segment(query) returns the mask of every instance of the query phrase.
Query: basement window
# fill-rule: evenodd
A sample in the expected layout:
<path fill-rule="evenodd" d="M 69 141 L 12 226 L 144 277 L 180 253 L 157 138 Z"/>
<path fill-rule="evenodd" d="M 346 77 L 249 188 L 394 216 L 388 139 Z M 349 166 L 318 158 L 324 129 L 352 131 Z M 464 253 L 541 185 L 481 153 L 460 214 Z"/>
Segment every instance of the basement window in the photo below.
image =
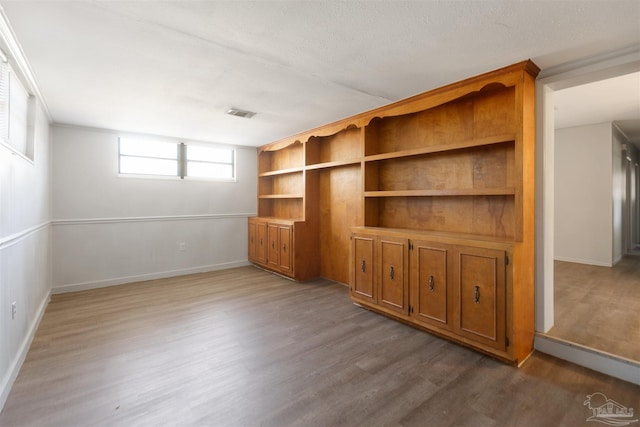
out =
<path fill-rule="evenodd" d="M 186 148 L 186 176 L 206 178 L 223 179 L 234 179 L 235 175 L 235 154 L 234 150 L 221 148 L 215 148 L 196 145 L 188 145 Z"/>
<path fill-rule="evenodd" d="M 35 97 L 31 96 L 12 67 L 7 62 L 3 55 L 0 55 L 0 142 L 13 151 L 25 157 L 30 160 L 33 160 L 33 113 L 35 106 Z"/>
<path fill-rule="evenodd" d="M 183 179 L 187 177 L 222 180 L 235 180 L 235 150 L 227 148 L 208 147 L 203 145 L 197 145 L 131 138 L 119 138 L 119 174 L 167 176 L 179 177 Z"/>

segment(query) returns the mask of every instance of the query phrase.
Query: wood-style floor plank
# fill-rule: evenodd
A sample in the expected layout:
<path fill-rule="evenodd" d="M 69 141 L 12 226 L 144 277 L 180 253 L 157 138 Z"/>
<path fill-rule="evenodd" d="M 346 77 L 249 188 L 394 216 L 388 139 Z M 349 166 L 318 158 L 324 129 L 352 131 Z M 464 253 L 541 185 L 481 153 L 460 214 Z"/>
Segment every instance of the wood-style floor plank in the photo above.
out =
<path fill-rule="evenodd" d="M 554 312 L 555 324 L 548 335 L 640 362 L 640 256 L 626 256 L 613 267 L 606 267 L 556 261 L 554 273 Z"/>
<path fill-rule="evenodd" d="M 322 279 L 300 284 L 252 267 L 234 269 L 53 296 L 22 369 L 0 417 L 0 426 L 467 426 L 583 426 L 591 412 L 582 404 L 589 393 L 600 392 L 628 407 L 640 410 L 640 387 L 537 353 L 518 370 L 481 354 L 352 305 L 346 287 Z"/>

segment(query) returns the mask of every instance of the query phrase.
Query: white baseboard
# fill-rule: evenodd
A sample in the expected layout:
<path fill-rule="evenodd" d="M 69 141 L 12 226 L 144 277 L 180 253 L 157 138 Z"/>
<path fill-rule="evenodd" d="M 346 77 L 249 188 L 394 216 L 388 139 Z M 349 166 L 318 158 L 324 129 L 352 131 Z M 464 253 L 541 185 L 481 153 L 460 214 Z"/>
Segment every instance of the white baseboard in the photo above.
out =
<path fill-rule="evenodd" d="M 555 256 L 554 259 L 556 261 L 561 261 L 575 263 L 590 265 L 608 267 L 612 267 L 613 265 L 614 264 L 590 260 L 579 259 L 575 258 L 571 258 L 561 257 Z"/>
<path fill-rule="evenodd" d="M 534 342 L 534 346 L 536 350 L 573 363 L 640 386 L 640 363 L 635 361 L 614 355 L 560 339 L 545 334 L 537 333 Z"/>
<path fill-rule="evenodd" d="M 52 287 L 52 294 L 59 294 L 93 289 L 124 284 L 128 283 L 173 277 L 191 274 L 200 273 L 246 266 L 251 265 L 247 260 L 239 261 L 203 266 L 185 269 L 167 271 L 161 272 L 114 278 L 89 282 L 61 285 Z"/>
<path fill-rule="evenodd" d="M 36 314 L 36 318 L 23 340 L 19 350 L 14 359 L 6 375 L 0 384 L 0 412 L 3 409 L 13 385 L 18 375 L 26 357 L 34 337 L 51 297 L 51 292 L 49 292 L 41 303 Z"/>

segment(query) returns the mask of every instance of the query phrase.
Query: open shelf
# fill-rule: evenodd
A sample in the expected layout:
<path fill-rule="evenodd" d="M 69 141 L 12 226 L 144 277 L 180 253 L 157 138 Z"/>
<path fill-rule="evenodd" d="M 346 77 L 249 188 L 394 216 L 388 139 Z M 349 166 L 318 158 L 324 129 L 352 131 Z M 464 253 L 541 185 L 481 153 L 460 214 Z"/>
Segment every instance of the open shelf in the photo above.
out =
<path fill-rule="evenodd" d="M 366 191 L 364 194 L 365 197 L 417 197 L 422 196 L 426 197 L 445 196 L 485 196 L 508 195 L 515 195 L 515 188 L 511 187 L 505 187 L 503 188 L 488 188 L 466 189 L 444 189 L 422 190 L 387 191 Z"/>
<path fill-rule="evenodd" d="M 514 140 L 517 130 L 516 124 L 515 93 L 514 87 L 506 87 L 498 85 L 487 90 L 470 94 L 430 109 L 408 114 L 373 119 L 365 130 L 364 152 L 366 161 L 423 154 L 427 153 L 460 149 Z"/>
<path fill-rule="evenodd" d="M 290 173 L 302 170 L 304 165 L 304 146 L 301 142 L 296 142 L 277 150 L 265 150 L 258 153 L 258 176 L 269 176 L 273 174 Z"/>
<path fill-rule="evenodd" d="M 298 195 L 291 195 L 292 197 L 288 195 L 266 195 L 258 197 L 258 216 L 261 217 L 275 218 L 289 220 L 297 219 L 304 220 L 303 198 Z"/>
<path fill-rule="evenodd" d="M 383 159 L 364 162 L 365 174 L 365 196 L 374 197 L 414 196 L 497 195 L 512 195 L 516 193 L 515 158 L 515 147 L 513 139 L 507 141 L 452 151 L 441 151 L 417 154 L 405 157 L 393 156 Z"/>
<path fill-rule="evenodd" d="M 410 196 L 384 197 L 365 197 L 365 226 L 389 228 L 402 228 L 425 231 L 464 234 L 499 238 L 505 240 L 513 241 L 516 235 L 516 214 L 515 195 L 478 195 L 472 194 L 435 197 L 416 197 Z"/>
<path fill-rule="evenodd" d="M 297 168 L 292 168 L 276 170 L 265 172 L 259 173 L 258 176 L 261 177 L 267 177 L 281 175 L 291 174 L 295 173 L 302 172 L 304 168 L 302 167 L 295 167 Z"/>
<path fill-rule="evenodd" d="M 270 194 L 266 195 L 258 195 L 259 199 L 302 199 L 304 195 L 300 194 Z"/>
<path fill-rule="evenodd" d="M 306 170 L 314 170 L 331 168 L 351 165 L 360 164 L 361 162 L 360 158 L 349 159 L 329 162 L 320 163 L 306 166 Z"/>
<path fill-rule="evenodd" d="M 361 149 L 362 133 L 361 128 L 351 127 L 333 135 L 321 137 L 310 137 L 306 144 L 305 163 L 308 169 L 326 168 L 346 165 L 360 162 L 362 155 Z"/>
<path fill-rule="evenodd" d="M 459 150 L 496 144 L 500 144 L 514 141 L 516 135 L 512 134 L 507 134 L 478 139 L 475 139 L 448 144 L 442 144 L 426 147 L 399 151 L 379 154 L 366 156 L 364 161 L 366 162 L 406 157 L 450 151 Z"/>

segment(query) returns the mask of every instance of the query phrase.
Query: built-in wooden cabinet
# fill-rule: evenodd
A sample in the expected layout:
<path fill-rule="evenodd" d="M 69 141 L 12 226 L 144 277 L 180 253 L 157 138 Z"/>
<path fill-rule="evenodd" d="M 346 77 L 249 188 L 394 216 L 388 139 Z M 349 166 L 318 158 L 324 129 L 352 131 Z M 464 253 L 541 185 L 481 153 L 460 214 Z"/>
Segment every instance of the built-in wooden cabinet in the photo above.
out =
<path fill-rule="evenodd" d="M 507 278 L 513 274 L 506 262 L 512 255 L 512 243 L 504 241 L 486 242 L 439 235 L 432 235 L 428 232 L 367 227 L 354 227 L 352 237 L 352 284 L 350 290 L 351 297 L 356 302 L 381 312 L 414 324 L 422 328 L 475 347 L 506 360 L 512 360 L 513 355 L 507 348 L 507 344 L 512 338 L 506 328 L 508 309 L 515 309 L 506 297 L 508 285 L 510 292 L 515 292 Z"/>
<path fill-rule="evenodd" d="M 294 232 L 295 222 L 272 219 L 268 220 L 263 218 L 249 218 L 248 225 L 249 235 L 248 248 L 249 260 L 256 264 L 282 274 L 294 277 Z"/>
<path fill-rule="evenodd" d="M 509 362 L 521 363 L 533 349 L 535 127 L 534 82 L 539 70 L 530 60 L 453 84 L 278 141 L 258 148 L 258 217 L 249 221 L 249 257 L 253 263 L 299 280 L 319 276 L 349 284 L 353 301 L 367 308 L 468 345 Z"/>

